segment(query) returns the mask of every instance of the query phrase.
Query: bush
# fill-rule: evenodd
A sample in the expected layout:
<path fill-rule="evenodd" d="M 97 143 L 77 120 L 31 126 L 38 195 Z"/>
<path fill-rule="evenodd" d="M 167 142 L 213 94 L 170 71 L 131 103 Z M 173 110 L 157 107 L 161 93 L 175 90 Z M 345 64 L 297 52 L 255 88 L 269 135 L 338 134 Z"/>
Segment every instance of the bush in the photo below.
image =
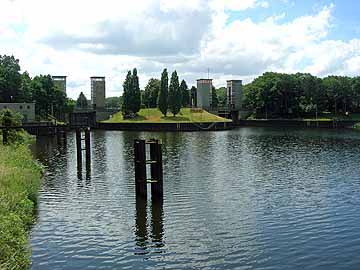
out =
<path fill-rule="evenodd" d="M 42 167 L 33 159 L 27 145 L 15 144 L 17 145 L 4 146 L 0 145 L 0 243 L 0 269 L 27 269 L 30 264 L 30 252 L 28 242 L 28 231 L 34 220 L 34 214 L 37 198 L 37 194 L 40 182 Z"/>

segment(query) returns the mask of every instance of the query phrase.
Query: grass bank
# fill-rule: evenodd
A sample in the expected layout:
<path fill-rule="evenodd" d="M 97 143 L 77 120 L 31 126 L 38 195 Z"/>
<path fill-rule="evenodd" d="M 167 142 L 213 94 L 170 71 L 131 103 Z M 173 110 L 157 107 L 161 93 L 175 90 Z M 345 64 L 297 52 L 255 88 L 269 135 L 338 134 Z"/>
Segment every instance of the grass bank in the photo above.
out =
<path fill-rule="evenodd" d="M 42 168 L 33 158 L 27 145 L 22 144 L 6 146 L 0 145 L 0 269 L 27 269 L 30 264 L 30 248 L 28 242 L 28 234 L 30 227 L 34 220 L 34 210 L 36 206 L 37 198 L 37 193 L 39 188 Z"/>
<path fill-rule="evenodd" d="M 165 118 L 158 109 L 154 108 L 149 109 L 141 109 L 136 118 L 130 119 L 123 119 L 122 113 L 120 112 L 114 115 L 109 119 L 102 122 L 107 123 L 189 123 L 194 122 L 199 123 L 222 122 L 231 122 L 231 120 L 220 117 L 210 113 L 204 110 L 198 109 L 193 110 L 189 108 L 182 108 L 179 114 L 174 117 L 170 114 Z"/>

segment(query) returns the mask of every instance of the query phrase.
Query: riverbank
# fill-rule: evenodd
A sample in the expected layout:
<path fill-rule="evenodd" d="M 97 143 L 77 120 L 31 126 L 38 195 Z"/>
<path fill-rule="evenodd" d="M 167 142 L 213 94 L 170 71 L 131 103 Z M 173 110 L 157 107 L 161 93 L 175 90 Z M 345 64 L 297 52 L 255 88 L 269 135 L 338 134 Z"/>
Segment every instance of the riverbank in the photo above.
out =
<path fill-rule="evenodd" d="M 121 112 L 114 115 L 108 120 L 97 123 L 97 129 L 112 130 L 135 131 L 204 131 L 227 130 L 233 128 L 232 121 L 218 116 L 201 109 L 182 108 L 180 112 L 177 116 L 170 116 L 164 117 L 158 109 L 154 108 L 150 109 L 141 109 L 136 117 L 132 119 L 124 119 Z"/>
<path fill-rule="evenodd" d="M 34 220 L 34 213 L 37 202 L 37 193 L 40 185 L 41 173 L 41 168 L 38 163 L 34 160 L 27 145 L 20 145 L 0 146 L 0 240 L 0 269 L 27 269 L 30 264 L 30 250 L 28 242 L 28 235 L 30 227 Z"/>
<path fill-rule="evenodd" d="M 360 121 L 356 120 L 316 120 L 308 119 L 310 120 L 287 119 L 255 119 L 251 120 L 240 120 L 234 125 L 236 126 L 271 127 L 294 127 L 315 128 L 352 128 Z"/>

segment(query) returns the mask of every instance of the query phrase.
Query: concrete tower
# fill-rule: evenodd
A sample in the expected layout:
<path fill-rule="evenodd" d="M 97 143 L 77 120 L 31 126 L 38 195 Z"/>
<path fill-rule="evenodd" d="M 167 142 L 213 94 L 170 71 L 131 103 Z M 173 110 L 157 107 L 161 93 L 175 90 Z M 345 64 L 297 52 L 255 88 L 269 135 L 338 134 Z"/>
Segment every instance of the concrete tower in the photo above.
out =
<path fill-rule="evenodd" d="M 242 80 L 228 80 L 227 83 L 227 103 L 230 109 L 230 110 L 239 111 L 241 108 L 241 102 L 243 93 L 242 86 Z"/>
<path fill-rule="evenodd" d="M 52 76 L 53 81 L 55 88 L 56 88 L 61 91 L 65 93 L 66 95 L 66 78 L 68 77 L 64 76 Z"/>
<path fill-rule="evenodd" d="M 93 109 L 100 109 L 105 107 L 105 77 L 97 77 L 95 76 L 90 78 L 91 80 L 91 102 Z"/>
<path fill-rule="evenodd" d="M 212 89 L 212 79 L 198 79 L 197 82 L 197 91 L 196 95 L 197 107 L 207 110 L 209 110 L 212 102 L 212 97 L 211 93 Z"/>

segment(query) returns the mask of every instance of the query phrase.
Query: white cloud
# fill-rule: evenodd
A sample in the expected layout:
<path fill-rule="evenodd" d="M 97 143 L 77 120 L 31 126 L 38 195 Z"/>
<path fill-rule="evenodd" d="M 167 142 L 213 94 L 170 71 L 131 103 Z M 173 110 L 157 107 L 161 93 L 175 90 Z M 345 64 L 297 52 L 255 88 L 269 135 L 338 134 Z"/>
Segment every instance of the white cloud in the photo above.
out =
<path fill-rule="evenodd" d="M 68 94 L 74 98 L 82 91 L 90 97 L 90 75 L 106 76 L 107 96 L 120 95 L 127 70 L 137 66 L 139 73 L 142 88 L 150 77 L 159 77 L 163 68 L 167 67 L 170 72 L 174 69 L 178 70 L 180 77 L 186 79 L 189 85 L 195 84 L 196 79 L 207 75 L 208 67 L 217 86 L 224 85 L 226 79 L 242 79 L 247 82 L 267 70 L 287 72 L 310 72 L 322 76 L 332 73 L 347 75 L 360 75 L 360 40 L 342 41 L 328 39 L 328 35 L 332 28 L 333 5 L 324 7 L 314 14 L 302 16 L 286 22 L 286 14 L 276 14 L 260 22 L 255 22 L 249 18 L 229 21 L 228 11 L 246 12 L 249 8 L 269 8 L 271 1 L 241 0 L 196 0 L 192 1 L 174 0 L 145 0 L 141 1 L 109 0 L 96 4 L 83 0 L 64 0 L 56 4 L 45 0 L 0 0 L 0 8 L 2 12 L 0 19 L 0 54 L 13 54 L 20 59 L 21 66 L 33 75 L 41 74 L 68 75 Z"/>

